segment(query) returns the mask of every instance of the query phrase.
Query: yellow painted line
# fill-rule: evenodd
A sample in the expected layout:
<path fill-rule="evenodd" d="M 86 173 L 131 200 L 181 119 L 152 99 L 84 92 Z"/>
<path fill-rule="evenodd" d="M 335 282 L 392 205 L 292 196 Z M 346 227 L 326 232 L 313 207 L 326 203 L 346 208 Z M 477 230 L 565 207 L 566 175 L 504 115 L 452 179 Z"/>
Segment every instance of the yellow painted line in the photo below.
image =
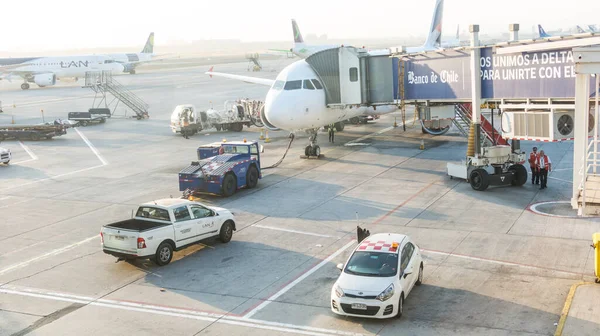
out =
<path fill-rule="evenodd" d="M 575 294 L 578 287 L 582 285 L 586 285 L 595 284 L 592 282 L 581 282 L 572 285 L 569 292 L 564 305 L 559 322 L 558 323 L 556 331 L 554 335 L 557 336 L 561 336 L 566 322 L 571 305 Z"/>

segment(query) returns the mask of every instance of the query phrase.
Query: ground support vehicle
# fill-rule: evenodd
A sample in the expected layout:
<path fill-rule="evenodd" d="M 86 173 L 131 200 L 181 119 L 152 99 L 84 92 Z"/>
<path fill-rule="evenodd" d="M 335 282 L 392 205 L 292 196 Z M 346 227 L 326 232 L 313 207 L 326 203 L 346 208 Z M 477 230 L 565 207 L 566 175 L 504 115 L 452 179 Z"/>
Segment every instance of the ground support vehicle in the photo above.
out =
<path fill-rule="evenodd" d="M 0 147 L 0 164 L 4 164 L 8 165 L 11 159 L 12 159 L 12 155 L 10 150 L 5 148 Z"/>
<path fill-rule="evenodd" d="M 217 131 L 225 130 L 238 132 L 242 131 L 244 126 L 250 127 L 252 125 L 259 127 L 263 126 L 259 116 L 260 109 L 263 102 L 246 100 L 239 100 L 235 102 L 225 102 L 223 110 L 219 111 L 211 108 L 206 111 L 199 111 L 195 106 L 190 104 L 178 105 L 174 110 L 171 116 L 171 130 L 176 134 L 182 134 L 193 135 L 205 129 L 214 129 Z"/>
<path fill-rule="evenodd" d="M 104 253 L 112 255 L 120 259 L 150 259 L 160 266 L 170 263 L 173 253 L 206 238 L 218 236 L 222 242 L 226 243 L 230 241 L 236 228 L 234 215 L 227 209 L 207 206 L 198 202 L 193 202 L 188 200 L 168 198 L 142 204 L 138 208 L 134 218 L 105 225 L 101 229 L 101 243 Z"/>
<path fill-rule="evenodd" d="M 93 114 L 89 112 L 69 112 L 68 115 L 68 120 L 75 121 L 78 123 L 75 125 L 87 126 L 88 124 L 95 123 L 105 123 L 106 119 L 106 117 L 97 114 Z"/>
<path fill-rule="evenodd" d="M 421 285 L 423 280 L 423 261 L 419 247 L 406 235 L 390 233 L 381 233 L 365 237 L 358 245 L 345 263 L 337 266 L 342 272 L 331 289 L 330 308 L 334 314 L 358 317 L 368 317 L 381 319 L 402 316 L 404 302 L 415 285 Z"/>
<path fill-rule="evenodd" d="M 234 194 L 237 190 L 245 187 L 250 189 L 256 187 L 260 178 L 262 179 L 260 157 L 261 149 L 257 141 L 245 142 L 215 143 L 198 148 L 198 161 L 193 161 L 190 165 L 179 172 L 179 188 L 183 193 L 183 197 L 187 198 L 195 193 L 209 193 L 221 195 L 228 197 Z"/>
<path fill-rule="evenodd" d="M 23 125 L 16 124 L 6 125 L 0 125 L 0 141 L 7 139 L 28 139 L 36 141 L 44 138 L 47 139 L 66 134 L 67 126 L 57 121 L 52 124 L 48 123 L 47 124 Z"/>

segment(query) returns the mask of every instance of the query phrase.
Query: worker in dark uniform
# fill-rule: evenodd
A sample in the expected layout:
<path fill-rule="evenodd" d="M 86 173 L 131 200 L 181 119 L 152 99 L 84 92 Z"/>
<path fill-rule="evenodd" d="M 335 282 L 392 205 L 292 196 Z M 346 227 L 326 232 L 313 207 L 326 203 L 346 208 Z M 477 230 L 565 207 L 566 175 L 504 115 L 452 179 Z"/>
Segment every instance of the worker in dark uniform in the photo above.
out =
<path fill-rule="evenodd" d="M 545 154 L 543 150 L 542 149 L 537 157 L 537 159 L 536 164 L 540 178 L 541 182 L 541 186 L 540 189 L 544 189 L 547 188 L 547 176 L 550 171 L 551 173 L 551 161 Z"/>
<path fill-rule="evenodd" d="M 334 143 L 334 138 L 335 126 L 334 124 L 330 124 L 328 128 L 329 138 L 329 142 Z"/>
<path fill-rule="evenodd" d="M 540 177 L 538 173 L 537 166 L 537 159 L 539 156 L 537 153 L 537 147 L 533 147 L 532 152 L 529 157 L 529 161 L 532 174 L 532 184 L 536 184 L 539 185 L 540 183 Z"/>
<path fill-rule="evenodd" d="M 190 126 L 190 113 L 189 109 L 184 109 L 181 116 L 181 132 L 183 137 L 187 139 L 189 139 L 189 135 L 188 134 Z"/>

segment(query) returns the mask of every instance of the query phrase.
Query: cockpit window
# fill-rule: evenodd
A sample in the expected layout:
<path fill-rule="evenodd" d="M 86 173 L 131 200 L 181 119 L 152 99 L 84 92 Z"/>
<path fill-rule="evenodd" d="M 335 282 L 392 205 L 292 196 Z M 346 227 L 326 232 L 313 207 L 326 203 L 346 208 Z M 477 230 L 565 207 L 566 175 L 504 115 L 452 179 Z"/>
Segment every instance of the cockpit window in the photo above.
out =
<path fill-rule="evenodd" d="M 273 84 L 272 89 L 276 90 L 280 90 L 284 88 L 285 82 L 283 81 L 278 80 Z"/>
<path fill-rule="evenodd" d="M 285 90 L 300 90 L 302 87 L 302 81 L 300 80 L 294 80 L 296 81 L 292 81 L 286 82 L 284 87 L 282 88 Z"/>
<path fill-rule="evenodd" d="M 315 89 L 313 85 L 310 80 L 304 80 L 303 83 L 303 89 L 313 90 Z"/>
<path fill-rule="evenodd" d="M 311 80 L 314 85 L 316 89 L 320 90 L 324 88 L 323 87 L 320 82 L 316 79 L 313 79 Z"/>

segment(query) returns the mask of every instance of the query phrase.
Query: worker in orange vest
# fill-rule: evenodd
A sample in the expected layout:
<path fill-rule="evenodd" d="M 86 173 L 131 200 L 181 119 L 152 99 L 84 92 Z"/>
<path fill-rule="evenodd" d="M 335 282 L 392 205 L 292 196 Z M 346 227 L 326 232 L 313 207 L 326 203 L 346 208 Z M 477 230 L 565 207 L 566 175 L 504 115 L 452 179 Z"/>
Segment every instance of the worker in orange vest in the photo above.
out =
<path fill-rule="evenodd" d="M 539 189 L 543 189 L 547 188 L 547 178 L 548 172 L 551 172 L 551 160 L 545 154 L 543 150 L 541 150 L 539 155 L 537 158 L 536 165 L 541 182 L 541 188 Z"/>
<path fill-rule="evenodd" d="M 530 168 L 532 173 L 532 184 L 540 184 L 540 177 L 538 173 L 537 166 L 537 160 L 539 156 L 537 153 L 537 147 L 533 147 L 532 152 L 529 157 Z"/>

